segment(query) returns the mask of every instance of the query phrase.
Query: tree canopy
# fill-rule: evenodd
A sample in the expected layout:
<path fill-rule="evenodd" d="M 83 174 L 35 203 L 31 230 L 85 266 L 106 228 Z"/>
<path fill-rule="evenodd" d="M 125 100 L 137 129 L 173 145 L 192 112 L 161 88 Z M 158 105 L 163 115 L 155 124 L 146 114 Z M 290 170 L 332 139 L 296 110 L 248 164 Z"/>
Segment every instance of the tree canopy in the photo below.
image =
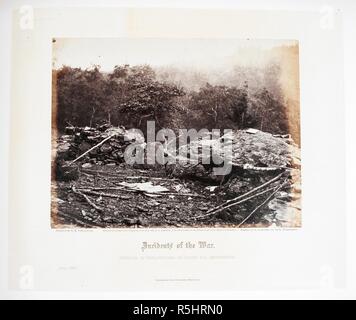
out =
<path fill-rule="evenodd" d="M 60 70 L 53 70 L 54 83 L 57 94 L 57 128 L 62 131 L 67 125 L 82 126 L 93 126 L 106 122 L 115 125 L 122 125 L 128 128 L 138 128 L 145 131 L 146 120 L 156 120 L 156 129 L 165 128 L 170 128 L 174 130 L 179 128 L 236 129 L 251 127 L 273 133 L 283 134 L 289 132 L 286 107 L 279 94 L 275 94 L 265 88 L 251 92 L 247 81 L 237 77 L 235 85 L 213 85 L 207 82 L 196 89 L 189 90 L 172 81 L 166 81 L 156 75 L 156 71 L 151 66 L 145 65 L 132 66 L 128 65 L 119 65 L 110 73 L 101 72 L 99 65 L 89 69 L 72 68 L 64 65 Z"/>

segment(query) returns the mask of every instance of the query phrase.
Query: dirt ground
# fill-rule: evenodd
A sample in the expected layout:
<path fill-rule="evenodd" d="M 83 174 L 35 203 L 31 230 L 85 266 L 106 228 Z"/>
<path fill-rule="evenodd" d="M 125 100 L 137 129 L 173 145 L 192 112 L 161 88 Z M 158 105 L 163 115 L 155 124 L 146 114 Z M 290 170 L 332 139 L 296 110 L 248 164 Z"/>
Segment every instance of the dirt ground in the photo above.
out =
<path fill-rule="evenodd" d="M 219 213 L 211 215 L 207 214 L 208 210 L 225 201 L 222 188 L 198 181 L 175 179 L 167 176 L 164 170 L 150 169 L 145 170 L 133 168 L 123 165 L 91 165 L 86 168 L 79 167 L 79 179 L 70 181 L 58 181 L 52 180 L 52 202 L 51 219 L 53 228 L 144 228 L 167 227 L 236 227 L 253 208 L 264 200 L 265 196 L 261 195 L 235 208 L 227 209 Z M 244 223 L 243 227 L 267 227 L 271 225 L 271 219 L 267 219 L 273 214 L 266 206 Z M 124 187 L 121 182 L 130 183 L 136 183 L 151 182 L 153 186 L 160 186 L 168 189 L 168 191 L 157 194 Z"/>

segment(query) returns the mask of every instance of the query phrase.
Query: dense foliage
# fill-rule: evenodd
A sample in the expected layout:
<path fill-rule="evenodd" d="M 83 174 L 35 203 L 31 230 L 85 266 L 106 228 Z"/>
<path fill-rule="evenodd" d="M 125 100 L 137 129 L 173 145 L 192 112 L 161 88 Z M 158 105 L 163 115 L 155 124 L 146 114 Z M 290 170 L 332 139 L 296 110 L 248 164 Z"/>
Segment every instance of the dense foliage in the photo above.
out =
<path fill-rule="evenodd" d="M 53 73 L 56 95 L 57 113 L 55 119 L 58 129 L 63 130 L 67 125 L 84 126 L 93 126 L 104 122 L 108 122 L 113 125 L 122 125 L 128 128 L 138 128 L 145 130 L 146 120 L 156 120 L 156 129 L 163 128 L 170 128 L 174 130 L 180 128 L 218 128 L 222 129 L 229 128 L 238 129 L 250 127 L 273 133 L 289 133 L 286 105 L 277 93 L 262 87 L 250 90 L 248 80 L 236 78 L 236 85 L 220 85 L 205 83 L 198 88 L 188 88 L 183 86 L 176 81 L 164 81 L 161 74 L 157 76 L 156 71 L 148 65 L 139 66 L 119 65 L 110 73 L 101 72 L 98 66 L 85 70 L 65 66 Z"/>

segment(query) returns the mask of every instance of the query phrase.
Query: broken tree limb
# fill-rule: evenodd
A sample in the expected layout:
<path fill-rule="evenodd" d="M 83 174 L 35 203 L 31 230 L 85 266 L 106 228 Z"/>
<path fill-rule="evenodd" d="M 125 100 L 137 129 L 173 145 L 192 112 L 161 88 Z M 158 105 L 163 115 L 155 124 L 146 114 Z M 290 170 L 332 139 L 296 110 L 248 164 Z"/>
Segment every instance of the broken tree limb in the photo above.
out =
<path fill-rule="evenodd" d="M 243 221 L 237 225 L 237 229 L 238 228 L 243 224 L 256 212 L 271 200 L 274 195 L 286 184 L 287 178 L 281 185 L 276 188 L 275 189 L 265 200 L 252 211 L 249 215 L 245 217 Z"/>
<path fill-rule="evenodd" d="M 76 194 L 82 196 L 87 202 L 87 203 L 99 212 L 102 213 L 103 211 L 103 209 L 99 207 L 89 199 L 89 197 L 85 195 L 85 194 L 80 191 L 78 191 L 73 185 L 72 187 L 72 191 Z"/>
<path fill-rule="evenodd" d="M 229 200 L 207 211 L 207 213 L 209 213 L 217 210 L 228 205 L 233 202 L 237 201 L 265 187 L 279 179 L 283 174 L 284 173 L 281 173 L 277 175 L 277 176 L 255 188 L 237 197 Z"/>
<path fill-rule="evenodd" d="M 89 195 L 98 196 L 106 197 L 117 198 L 122 198 L 122 196 L 121 195 L 106 193 L 102 192 L 98 192 L 86 189 L 81 190 L 82 193 L 84 194 L 84 193 Z"/>
<path fill-rule="evenodd" d="M 94 188 L 90 189 L 84 188 L 79 191 L 80 192 L 84 194 L 99 196 L 115 198 L 121 198 L 122 196 L 120 195 L 101 192 L 97 192 L 94 190 L 120 190 L 126 192 L 142 193 L 142 194 L 150 196 L 151 195 L 164 196 L 168 196 L 172 195 L 177 196 L 185 196 L 194 197 L 207 198 L 202 195 L 189 193 L 152 193 L 146 192 L 139 190 L 128 189 L 123 187 L 124 188 L 113 188 L 107 187 L 109 188 Z"/>
<path fill-rule="evenodd" d="M 124 179 L 148 179 L 153 180 L 172 181 L 180 181 L 180 179 L 175 178 L 157 177 L 145 176 L 141 175 L 133 176 L 127 176 L 124 174 L 120 174 L 109 172 L 103 170 L 83 169 L 82 168 L 81 172 L 87 174 L 91 175 L 100 174 L 116 177 Z"/>
<path fill-rule="evenodd" d="M 195 217 L 195 219 L 197 219 L 204 218 L 209 216 L 214 215 L 224 210 L 237 205 L 241 204 L 254 198 L 264 194 L 275 189 L 276 188 L 270 188 L 265 190 L 251 196 L 243 199 L 237 202 L 232 203 L 226 206 L 220 208 L 214 211 L 211 211 L 203 215 Z"/>
<path fill-rule="evenodd" d="M 115 133 L 111 135 L 106 138 L 99 143 L 94 146 L 88 150 L 86 151 L 71 162 L 70 163 L 69 165 L 71 165 L 75 163 L 76 161 L 80 159 L 87 154 L 101 145 L 116 135 L 118 134 L 116 133 Z"/>
<path fill-rule="evenodd" d="M 161 181 L 180 181 L 179 179 L 171 178 L 156 177 L 144 176 L 128 176 L 123 178 L 128 179 L 145 179 Z"/>
<path fill-rule="evenodd" d="M 169 195 L 178 196 L 184 196 L 195 197 L 206 198 L 205 196 L 197 194 L 189 193 L 170 193 L 164 192 L 166 193 L 156 193 L 154 194 L 162 195 L 166 195 L 171 196 Z"/>
<path fill-rule="evenodd" d="M 242 166 L 236 163 L 231 161 L 231 165 L 238 167 L 239 167 L 245 170 L 262 171 L 277 171 L 287 169 L 286 167 L 260 167 L 254 166 L 250 164 L 246 164 Z"/>
<path fill-rule="evenodd" d="M 78 188 L 81 192 L 88 191 L 94 191 L 111 190 L 123 190 L 126 188 L 124 187 L 95 187 L 91 188 L 85 187 L 78 187 L 77 190 Z"/>

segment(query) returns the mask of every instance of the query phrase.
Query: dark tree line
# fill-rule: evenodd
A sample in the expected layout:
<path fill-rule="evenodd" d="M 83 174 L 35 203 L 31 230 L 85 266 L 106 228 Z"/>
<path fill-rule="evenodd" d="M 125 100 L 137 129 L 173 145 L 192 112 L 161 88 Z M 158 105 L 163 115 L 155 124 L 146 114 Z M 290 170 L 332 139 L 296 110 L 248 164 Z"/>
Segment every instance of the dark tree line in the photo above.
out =
<path fill-rule="evenodd" d="M 65 66 L 58 70 L 53 71 L 54 82 L 57 93 L 57 112 L 56 121 L 57 127 L 61 132 L 67 126 L 94 126 L 105 122 L 114 125 L 122 125 L 128 128 L 138 128 L 145 130 L 146 120 L 156 120 L 156 129 L 165 128 L 177 129 L 182 128 L 191 128 L 224 129 L 229 128 L 238 129 L 250 127 L 273 133 L 288 133 L 288 124 L 285 107 L 281 99 L 274 95 L 265 88 L 250 93 L 247 81 L 242 87 L 206 84 L 198 90 L 190 91 L 172 82 L 159 81 L 154 70 L 149 65 L 137 66 L 122 65 L 117 67 L 110 73 L 102 73 L 97 65 L 93 68 L 84 70 Z"/>

